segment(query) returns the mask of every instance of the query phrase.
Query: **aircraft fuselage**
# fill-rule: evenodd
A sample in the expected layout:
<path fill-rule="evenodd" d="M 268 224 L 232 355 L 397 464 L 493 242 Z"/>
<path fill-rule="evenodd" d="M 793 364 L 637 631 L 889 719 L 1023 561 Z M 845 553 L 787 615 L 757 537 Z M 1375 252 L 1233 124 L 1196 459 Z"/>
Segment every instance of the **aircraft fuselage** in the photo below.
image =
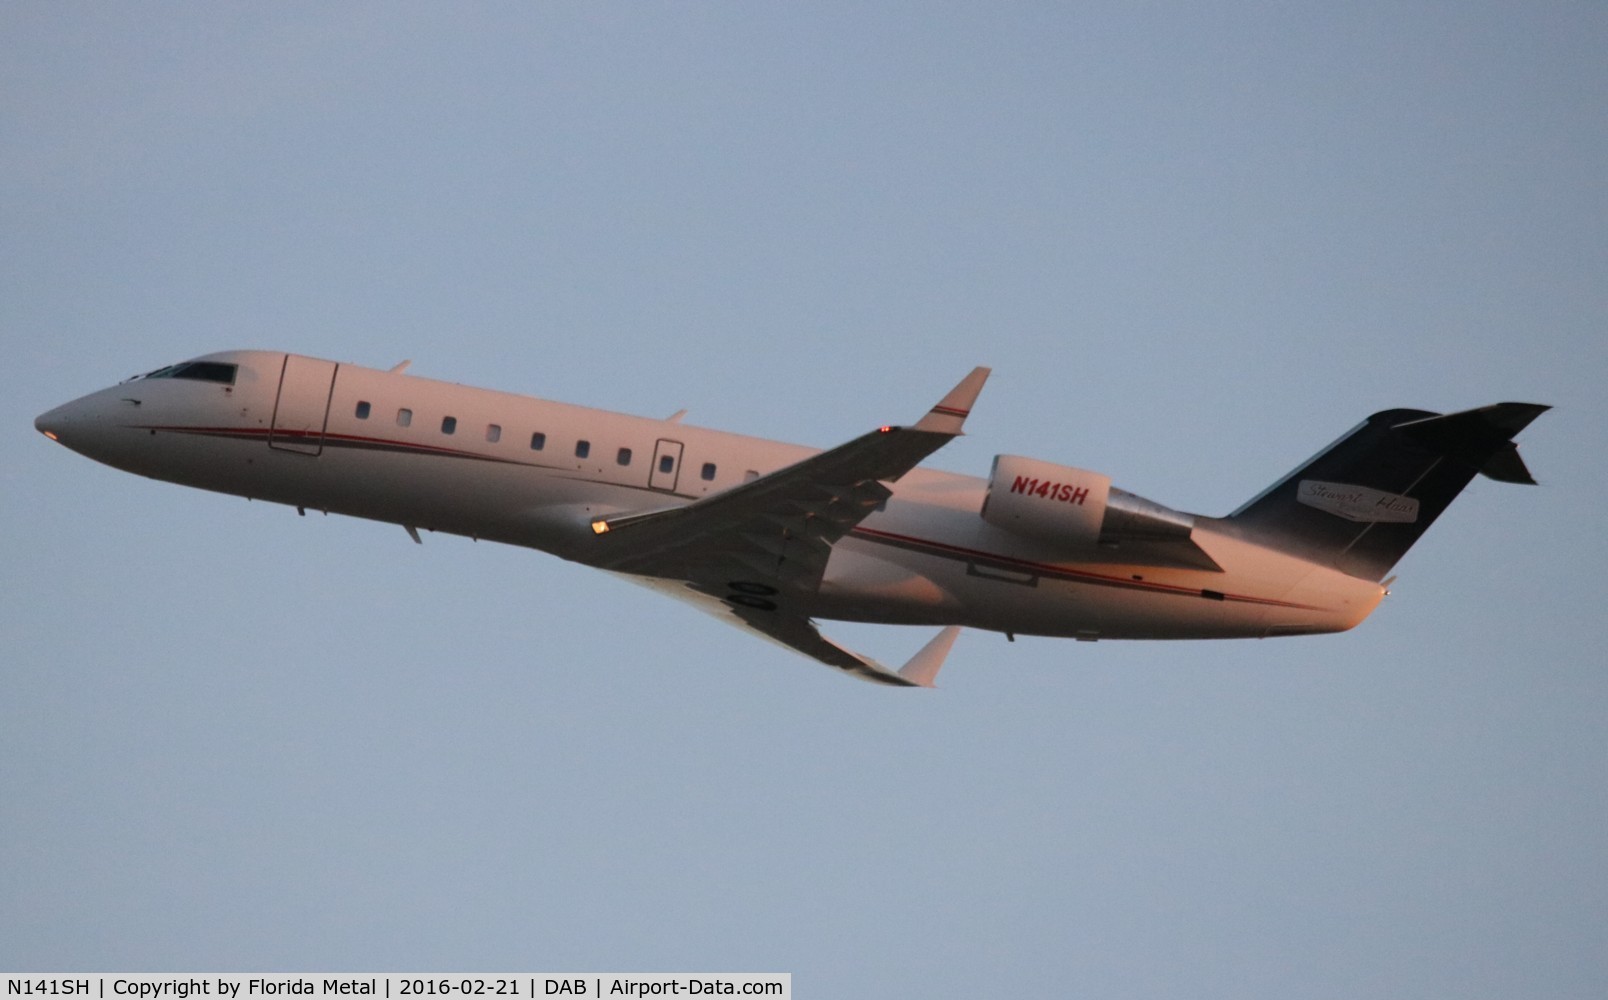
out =
<path fill-rule="evenodd" d="M 63 444 L 116 468 L 153 478 L 254 499 L 532 548 L 591 564 L 598 519 L 696 502 L 818 454 L 816 449 L 687 425 L 276 352 L 236 351 L 204 356 L 190 363 L 235 367 L 229 383 L 200 377 L 141 377 L 87 396 L 40 416 L 37 426 Z M 979 517 L 989 485 L 985 479 L 917 467 L 889 485 L 892 495 L 837 543 L 805 613 L 819 618 L 903 624 L 955 624 L 1012 633 L 1083 638 L 1226 638 L 1338 631 L 1354 626 L 1371 612 L 1385 592 L 1381 586 L 1246 540 L 1214 518 L 1193 518 L 1193 541 L 1220 570 L 1128 561 L 1097 546 L 1049 545 L 993 526 Z"/>

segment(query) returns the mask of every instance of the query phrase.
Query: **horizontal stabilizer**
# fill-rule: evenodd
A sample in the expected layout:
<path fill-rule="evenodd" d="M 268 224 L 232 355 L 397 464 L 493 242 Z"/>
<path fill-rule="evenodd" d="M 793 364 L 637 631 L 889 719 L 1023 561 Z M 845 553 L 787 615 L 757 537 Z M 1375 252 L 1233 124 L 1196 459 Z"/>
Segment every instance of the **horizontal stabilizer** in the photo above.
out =
<path fill-rule="evenodd" d="M 1402 432 L 1498 481 L 1534 485 L 1535 481 L 1519 456 L 1511 439 L 1550 407 L 1544 405 L 1507 402 L 1454 414 L 1429 417 L 1397 425 Z"/>
<path fill-rule="evenodd" d="M 1527 485 L 1537 485 L 1536 481 L 1519 455 L 1515 446 L 1510 443 L 1503 449 L 1494 454 L 1481 468 L 1480 473 L 1496 481 Z"/>

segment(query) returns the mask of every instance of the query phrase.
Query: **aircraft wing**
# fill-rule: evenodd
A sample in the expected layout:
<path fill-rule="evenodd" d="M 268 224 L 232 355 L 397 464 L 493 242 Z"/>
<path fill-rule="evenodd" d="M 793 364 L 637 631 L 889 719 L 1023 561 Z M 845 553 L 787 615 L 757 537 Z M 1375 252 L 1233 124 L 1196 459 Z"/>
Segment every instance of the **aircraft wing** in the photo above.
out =
<path fill-rule="evenodd" d="M 693 592 L 716 599 L 745 627 L 825 663 L 869 679 L 908 684 L 899 674 L 821 638 L 801 606 L 819 588 L 833 545 L 892 495 L 885 483 L 896 480 L 958 434 L 990 371 L 980 366 L 912 427 L 886 426 L 747 483 L 681 507 L 594 520 L 595 548 L 580 557 L 591 565 L 637 577 L 685 582 Z"/>

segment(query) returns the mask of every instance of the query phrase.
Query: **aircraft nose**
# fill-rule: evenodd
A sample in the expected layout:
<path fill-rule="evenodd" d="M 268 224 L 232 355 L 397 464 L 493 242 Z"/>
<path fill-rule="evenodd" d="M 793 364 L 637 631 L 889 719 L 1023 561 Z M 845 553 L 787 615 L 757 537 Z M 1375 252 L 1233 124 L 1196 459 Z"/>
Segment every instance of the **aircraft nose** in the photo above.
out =
<path fill-rule="evenodd" d="M 70 404 L 57 407 L 37 417 L 34 423 L 36 429 L 47 437 L 54 441 L 60 442 L 62 434 L 71 422 L 69 412 L 71 408 Z"/>
<path fill-rule="evenodd" d="M 93 394 L 56 407 L 38 416 L 34 422 L 36 429 L 48 438 L 82 454 L 98 457 L 96 453 L 106 442 L 110 425 L 103 394 Z"/>
<path fill-rule="evenodd" d="M 134 423 L 140 415 L 141 399 L 131 395 L 127 388 L 114 386 L 63 404 L 38 416 L 33 423 L 40 433 L 79 454 L 115 467 L 138 471 L 132 463 L 141 459 L 148 439 Z"/>

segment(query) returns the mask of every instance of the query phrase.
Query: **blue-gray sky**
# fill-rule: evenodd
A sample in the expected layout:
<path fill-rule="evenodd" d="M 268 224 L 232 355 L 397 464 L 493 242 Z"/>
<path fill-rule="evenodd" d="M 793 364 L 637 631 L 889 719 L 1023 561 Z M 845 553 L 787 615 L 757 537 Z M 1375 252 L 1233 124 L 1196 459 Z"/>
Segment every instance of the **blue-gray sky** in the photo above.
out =
<path fill-rule="evenodd" d="M 792 970 L 798 996 L 1599 997 L 1608 991 L 1608 686 L 1602 649 L 1608 433 L 1608 12 L 1593 4 L 1195 5 L 9 4 L 0 11 L 0 337 L 6 349 L 0 496 L 0 968 L 143 970 Z M 33 433 L 36 413 L 138 371 L 231 346 L 276 348 L 574 401 L 826 446 L 922 411 L 975 363 L 996 368 L 964 438 L 934 464 L 979 475 L 1003 451 L 1109 472 L 1120 486 L 1186 509 L 1223 514 L 1375 409 L 1456 409 L 1509 399 L 1556 404 L 1522 439 L 1541 488 L 1477 482 L 1401 564 L 1395 593 L 1361 629 L 1338 637 L 1211 644 L 1087 644 L 964 633 L 935 692 L 888 692 L 846 679 L 648 593 L 535 553 L 437 536 L 415 547 L 400 529 L 185 490 L 100 468 Z M 898 663 L 928 632 L 837 626 L 838 638 Z"/>

